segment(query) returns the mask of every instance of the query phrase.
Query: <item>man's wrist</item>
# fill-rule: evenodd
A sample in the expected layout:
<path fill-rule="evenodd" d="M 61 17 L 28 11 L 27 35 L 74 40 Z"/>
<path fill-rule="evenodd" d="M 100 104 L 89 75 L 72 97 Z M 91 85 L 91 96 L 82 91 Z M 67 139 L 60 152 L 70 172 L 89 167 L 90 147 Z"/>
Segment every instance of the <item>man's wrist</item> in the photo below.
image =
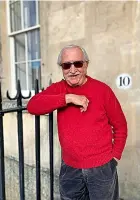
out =
<path fill-rule="evenodd" d="M 72 95 L 70 94 L 66 94 L 65 97 L 66 104 L 73 102 L 72 101 Z"/>

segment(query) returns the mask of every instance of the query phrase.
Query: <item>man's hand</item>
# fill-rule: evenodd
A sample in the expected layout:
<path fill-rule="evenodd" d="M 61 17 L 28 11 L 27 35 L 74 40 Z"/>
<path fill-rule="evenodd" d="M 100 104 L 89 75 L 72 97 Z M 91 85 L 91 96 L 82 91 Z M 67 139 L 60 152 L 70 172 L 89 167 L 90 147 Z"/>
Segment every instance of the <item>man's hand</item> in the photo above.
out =
<path fill-rule="evenodd" d="M 73 103 L 73 104 L 81 106 L 80 108 L 81 112 L 85 112 L 87 109 L 89 101 L 84 95 L 80 95 L 70 94 L 66 94 L 65 98 L 66 100 L 67 105 L 69 103 Z"/>
<path fill-rule="evenodd" d="M 114 159 L 118 162 L 120 161 L 118 159 L 114 157 Z"/>

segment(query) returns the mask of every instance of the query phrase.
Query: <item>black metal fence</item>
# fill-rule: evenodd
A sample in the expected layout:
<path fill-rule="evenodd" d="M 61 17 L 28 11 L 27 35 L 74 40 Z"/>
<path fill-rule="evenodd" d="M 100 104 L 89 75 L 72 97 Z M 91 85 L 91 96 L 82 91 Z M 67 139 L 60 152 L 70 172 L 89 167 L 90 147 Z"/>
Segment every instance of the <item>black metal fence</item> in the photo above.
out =
<path fill-rule="evenodd" d="M 23 99 L 29 99 L 31 96 L 31 92 L 28 93 L 30 94 L 26 97 L 23 96 L 21 90 L 20 82 L 18 79 L 17 84 L 17 93 L 15 97 L 11 98 L 7 90 L 7 98 L 10 100 L 14 100 L 17 102 L 17 106 L 15 108 L 3 109 L 2 102 L 1 82 L 0 85 L 0 200 L 6 200 L 5 187 L 5 173 L 4 152 L 4 135 L 3 118 L 6 113 L 11 113 L 16 112 L 17 114 L 18 144 L 19 164 L 19 182 L 20 200 L 25 200 L 24 169 L 24 158 L 23 137 L 23 111 L 27 109 L 26 108 L 23 104 Z M 35 116 L 35 145 L 36 165 L 36 200 L 41 200 L 41 188 L 40 167 L 40 120 L 40 116 Z M 50 170 L 50 200 L 54 199 L 54 181 L 53 160 L 53 113 L 49 113 L 49 142 Z M 39 87 L 38 80 L 36 80 L 35 85 L 35 93 L 36 95 L 39 91 Z"/>

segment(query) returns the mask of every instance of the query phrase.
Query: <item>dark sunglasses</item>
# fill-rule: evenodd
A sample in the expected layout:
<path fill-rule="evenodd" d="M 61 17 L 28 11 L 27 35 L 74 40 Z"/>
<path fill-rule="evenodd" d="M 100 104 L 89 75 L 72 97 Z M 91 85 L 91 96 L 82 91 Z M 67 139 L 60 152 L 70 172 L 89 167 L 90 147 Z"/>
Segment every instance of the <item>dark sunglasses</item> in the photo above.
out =
<path fill-rule="evenodd" d="M 60 66 L 65 70 L 66 70 L 70 69 L 72 64 L 76 67 L 74 68 L 82 68 L 85 61 L 73 61 L 75 62 L 70 62 L 62 63 Z"/>

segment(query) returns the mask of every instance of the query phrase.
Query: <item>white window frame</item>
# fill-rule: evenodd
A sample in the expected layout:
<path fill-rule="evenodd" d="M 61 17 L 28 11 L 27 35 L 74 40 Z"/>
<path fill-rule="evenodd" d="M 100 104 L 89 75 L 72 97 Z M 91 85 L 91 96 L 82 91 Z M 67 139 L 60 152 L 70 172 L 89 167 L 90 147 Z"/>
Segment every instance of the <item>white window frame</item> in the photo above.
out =
<path fill-rule="evenodd" d="M 36 19 L 38 24 L 34 26 L 28 28 L 24 28 L 23 16 L 23 12 L 21 10 L 21 20 L 22 18 L 21 27 L 22 30 L 11 32 L 10 12 L 10 0 L 7 0 L 6 2 L 7 20 L 7 25 L 8 35 L 10 50 L 10 60 L 11 78 L 11 95 L 13 96 L 17 93 L 16 86 L 16 71 L 15 64 L 19 63 L 17 62 L 15 62 L 15 50 L 14 37 L 15 35 L 23 33 L 26 34 L 25 39 L 25 46 L 27 46 L 27 33 L 33 30 L 35 30 L 40 29 L 39 18 L 38 7 L 39 9 L 39 0 L 36 0 L 37 4 L 36 9 Z M 27 90 L 22 90 L 22 94 L 25 96 L 28 96 L 29 92 L 28 88 Z M 28 63 L 30 60 L 27 59 L 27 56 L 26 58 L 26 67 L 27 73 L 28 71 Z M 41 63 L 41 57 L 40 59 L 32 60 L 31 61 L 40 61 Z M 35 93 L 35 91 L 33 90 L 31 90 L 31 94 L 34 95 Z M 26 50 L 26 57 L 27 55 L 28 57 L 27 53 L 28 54 Z M 20 2 L 23 3 L 23 1 Z M 21 63 L 23 62 L 18 62 Z M 28 73 L 27 74 L 28 77 Z M 28 79 L 27 80 L 28 82 Z"/>

